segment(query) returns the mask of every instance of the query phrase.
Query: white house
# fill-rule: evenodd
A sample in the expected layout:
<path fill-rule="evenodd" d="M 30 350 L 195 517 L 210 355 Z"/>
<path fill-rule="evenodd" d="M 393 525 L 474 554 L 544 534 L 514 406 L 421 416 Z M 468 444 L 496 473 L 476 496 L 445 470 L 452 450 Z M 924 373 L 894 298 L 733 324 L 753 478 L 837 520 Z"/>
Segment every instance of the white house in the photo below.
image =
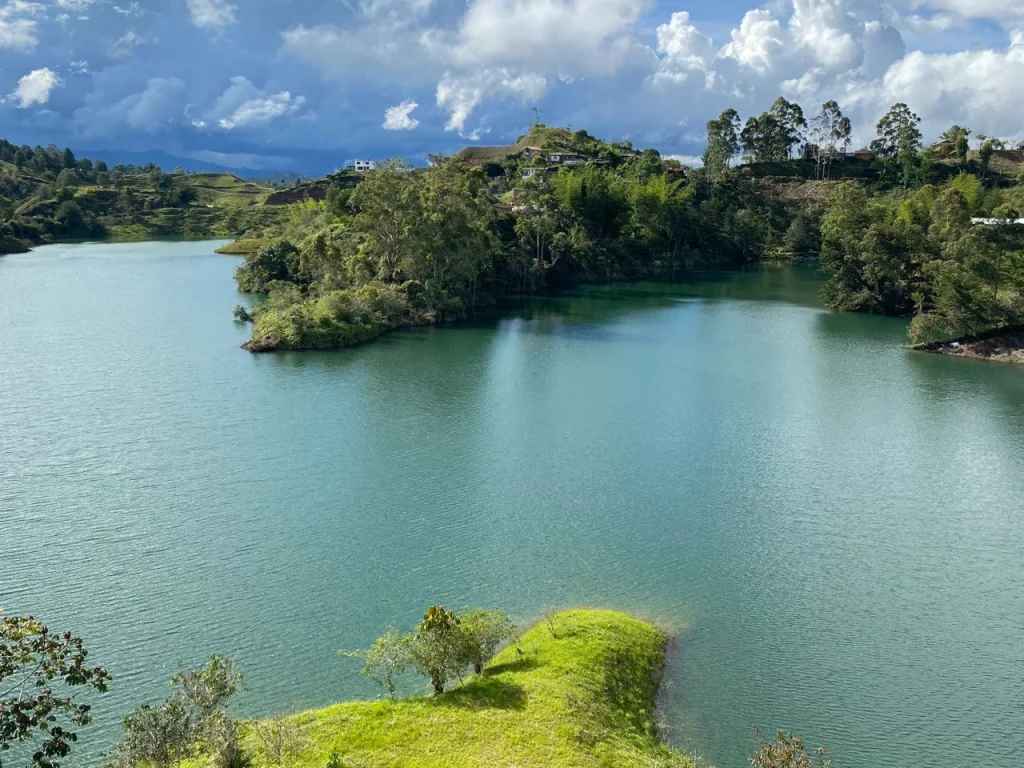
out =
<path fill-rule="evenodd" d="M 357 159 L 347 166 L 347 170 L 360 172 L 364 172 L 376 170 L 377 166 L 375 161 L 366 159 Z"/>
<path fill-rule="evenodd" d="M 1002 225 L 1024 225 L 1024 218 L 1015 219 L 993 218 L 976 218 L 971 219 L 972 224 L 977 225 L 993 226 Z"/>
<path fill-rule="evenodd" d="M 522 177 L 525 181 L 533 178 L 541 173 L 546 169 L 539 167 L 524 167 L 521 172 Z"/>
<path fill-rule="evenodd" d="M 585 164 L 586 160 L 577 154 L 565 152 L 550 153 L 546 158 L 548 162 L 558 164 L 572 166 Z"/>

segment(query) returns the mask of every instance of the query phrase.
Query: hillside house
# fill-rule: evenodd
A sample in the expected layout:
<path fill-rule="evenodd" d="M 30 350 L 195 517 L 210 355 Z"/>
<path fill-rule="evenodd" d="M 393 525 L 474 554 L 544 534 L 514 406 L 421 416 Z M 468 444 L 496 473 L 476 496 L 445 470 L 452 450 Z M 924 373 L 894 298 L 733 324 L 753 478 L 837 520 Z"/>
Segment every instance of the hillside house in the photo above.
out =
<path fill-rule="evenodd" d="M 543 154 L 543 149 L 540 147 L 532 146 L 528 146 L 523 149 L 523 153 L 524 157 L 528 158 L 532 158 Z"/>
<path fill-rule="evenodd" d="M 357 159 L 347 166 L 347 170 L 361 172 L 366 172 L 376 170 L 377 166 L 376 162 L 372 160 L 362 159 Z"/>
<path fill-rule="evenodd" d="M 521 175 L 524 180 L 529 180 L 539 176 L 549 169 L 542 167 L 526 167 L 521 170 Z"/>
<path fill-rule="evenodd" d="M 976 217 L 971 219 L 971 223 L 974 225 L 992 226 L 1007 225 L 1024 225 L 1024 218 L 1015 219 L 993 218 L 980 218 Z"/>
<path fill-rule="evenodd" d="M 554 164 L 570 166 L 583 165 L 587 161 L 578 154 L 567 152 L 555 152 L 547 155 L 547 161 Z"/>

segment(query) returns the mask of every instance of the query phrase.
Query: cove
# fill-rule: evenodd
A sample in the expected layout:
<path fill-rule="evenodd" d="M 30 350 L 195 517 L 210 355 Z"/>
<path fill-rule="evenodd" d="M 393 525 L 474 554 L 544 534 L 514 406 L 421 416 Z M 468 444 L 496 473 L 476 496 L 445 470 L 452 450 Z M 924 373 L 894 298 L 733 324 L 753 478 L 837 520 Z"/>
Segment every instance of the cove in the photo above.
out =
<path fill-rule="evenodd" d="M 387 622 L 408 627 L 429 603 L 501 606 L 526 622 L 547 608 L 583 604 L 629 609 L 680 628 L 662 694 L 672 742 L 722 767 L 743 765 L 752 745 L 750 726 L 790 729 L 829 748 L 836 766 L 947 766 L 962 753 L 995 768 L 1017 766 L 1024 755 L 1019 676 L 1024 655 L 1024 372 L 1017 367 L 908 352 L 899 320 L 824 312 L 817 298 L 819 275 L 801 268 L 706 276 L 697 283 L 592 286 L 523 303 L 470 324 L 396 332 L 355 350 L 253 356 L 239 349 L 249 327 L 232 323 L 234 258 L 212 254 L 218 242 L 53 246 L 0 258 L 0 606 L 78 631 L 116 679 L 79 744 L 87 766 L 117 737 L 119 718 L 142 700 L 162 698 L 178 661 L 197 664 L 212 652 L 230 652 L 243 664 L 250 690 L 239 700 L 243 715 L 295 710 L 378 692 L 333 652 L 367 645 Z"/>

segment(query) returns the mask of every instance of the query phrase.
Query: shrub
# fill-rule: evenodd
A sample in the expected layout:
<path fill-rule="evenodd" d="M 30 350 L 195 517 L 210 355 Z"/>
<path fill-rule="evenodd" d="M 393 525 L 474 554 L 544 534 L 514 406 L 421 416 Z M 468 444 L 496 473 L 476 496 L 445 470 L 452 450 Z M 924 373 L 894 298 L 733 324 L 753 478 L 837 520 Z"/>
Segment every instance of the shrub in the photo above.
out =
<path fill-rule="evenodd" d="M 462 643 L 462 658 L 467 666 L 471 666 L 478 675 L 482 672 L 484 664 L 491 659 L 503 643 L 515 636 L 516 627 L 507 614 L 498 609 L 478 609 L 471 610 L 466 609 L 460 617 L 459 629 Z"/>

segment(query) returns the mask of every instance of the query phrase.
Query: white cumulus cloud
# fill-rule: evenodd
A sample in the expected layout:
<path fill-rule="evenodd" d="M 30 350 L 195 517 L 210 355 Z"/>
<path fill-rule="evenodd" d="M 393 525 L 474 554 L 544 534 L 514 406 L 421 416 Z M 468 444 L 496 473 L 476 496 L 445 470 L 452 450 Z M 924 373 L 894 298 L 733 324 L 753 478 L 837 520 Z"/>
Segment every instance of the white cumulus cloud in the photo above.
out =
<path fill-rule="evenodd" d="M 44 6 L 39 3 L 22 0 L 9 0 L 6 4 L 0 7 L 0 49 L 7 49 L 22 52 L 31 52 L 38 44 L 37 23 L 34 17 L 44 10 Z"/>
<path fill-rule="evenodd" d="M 288 90 L 271 93 L 257 87 L 242 75 L 231 78 L 230 84 L 202 118 L 193 121 L 193 125 L 198 128 L 216 126 L 223 130 L 230 131 L 238 128 L 267 123 L 279 117 L 293 113 L 300 109 L 306 100 L 304 96 L 291 94 Z"/>
<path fill-rule="evenodd" d="M 420 124 L 419 120 L 411 117 L 411 112 L 419 106 L 415 100 L 408 99 L 403 101 L 399 104 L 386 109 L 384 122 L 382 126 L 385 130 L 395 131 L 400 130 L 413 130 Z"/>
<path fill-rule="evenodd" d="M 234 23 L 236 7 L 225 0 L 186 0 L 192 23 L 198 28 L 218 30 Z"/>
<path fill-rule="evenodd" d="M 20 78 L 16 87 L 10 96 L 18 102 L 18 107 L 22 109 L 45 104 L 49 101 L 50 95 L 53 90 L 63 83 L 56 73 L 48 68 L 42 68 L 33 71 Z"/>

